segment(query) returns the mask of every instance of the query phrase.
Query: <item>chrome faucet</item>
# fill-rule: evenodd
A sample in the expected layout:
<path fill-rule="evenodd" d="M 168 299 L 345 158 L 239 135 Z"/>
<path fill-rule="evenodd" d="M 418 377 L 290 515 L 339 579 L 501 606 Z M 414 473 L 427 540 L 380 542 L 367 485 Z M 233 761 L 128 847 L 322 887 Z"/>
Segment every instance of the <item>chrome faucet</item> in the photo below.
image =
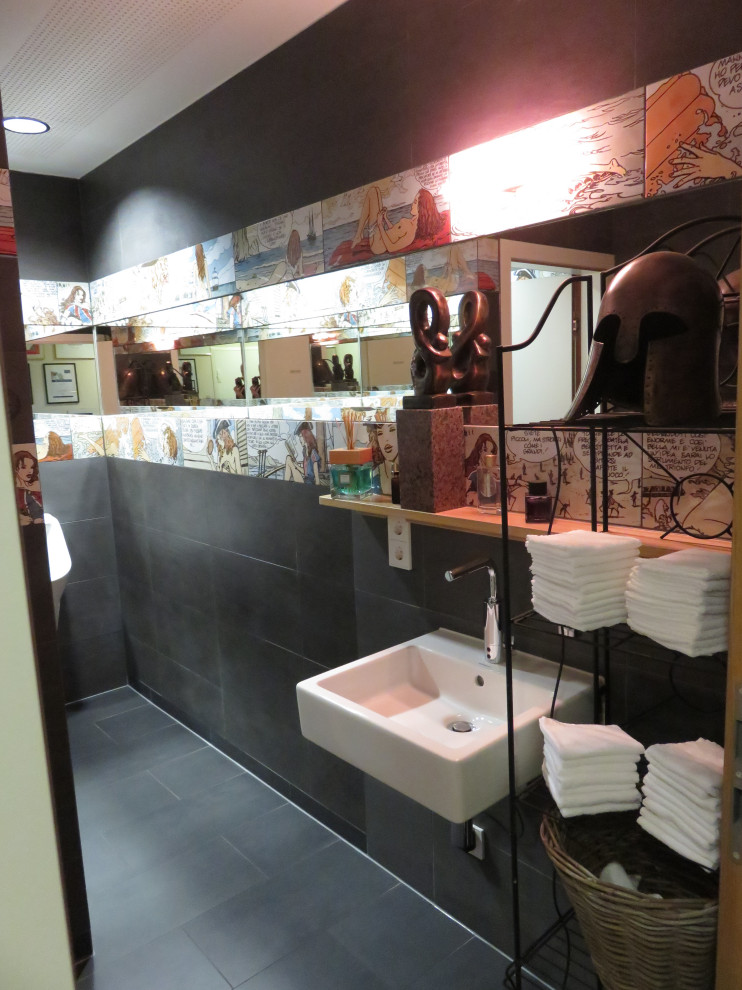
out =
<path fill-rule="evenodd" d="M 495 566 L 491 559 L 481 558 L 446 571 L 444 576 L 447 581 L 452 582 L 468 574 L 484 569 L 488 571 L 490 586 L 490 595 L 486 602 L 486 612 L 484 634 L 484 664 L 489 665 L 499 664 L 501 660 L 501 641 L 499 615 L 499 601 L 497 595 L 497 586 Z"/>

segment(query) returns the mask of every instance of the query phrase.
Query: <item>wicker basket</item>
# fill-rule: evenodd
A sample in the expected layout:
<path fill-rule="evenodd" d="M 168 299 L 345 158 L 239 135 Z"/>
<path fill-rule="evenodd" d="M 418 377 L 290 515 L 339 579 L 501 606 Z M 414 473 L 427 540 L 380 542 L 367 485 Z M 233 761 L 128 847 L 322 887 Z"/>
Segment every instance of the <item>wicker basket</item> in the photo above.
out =
<path fill-rule="evenodd" d="M 541 828 L 541 839 L 574 908 L 597 973 L 606 990 L 712 990 L 714 985 L 715 953 L 718 909 L 716 877 L 677 856 L 646 833 L 636 822 L 635 815 L 596 815 L 568 822 L 545 815 Z M 619 861 L 629 874 L 640 874 L 642 892 L 629 891 L 596 878 L 609 861 Z M 662 900 L 649 896 L 653 893 L 662 893 Z"/>

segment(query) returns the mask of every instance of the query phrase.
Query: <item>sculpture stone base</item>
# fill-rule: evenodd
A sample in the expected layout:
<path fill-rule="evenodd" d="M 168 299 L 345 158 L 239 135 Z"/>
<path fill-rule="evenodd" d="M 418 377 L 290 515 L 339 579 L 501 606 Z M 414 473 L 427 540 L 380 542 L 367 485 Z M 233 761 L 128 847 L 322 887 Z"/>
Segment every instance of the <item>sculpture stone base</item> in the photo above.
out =
<path fill-rule="evenodd" d="M 402 508 L 431 512 L 441 512 L 465 505 L 466 485 L 464 475 L 464 453 L 463 412 L 460 407 L 435 409 L 399 409 L 396 420 L 398 437 L 400 474 L 400 503 Z"/>
<path fill-rule="evenodd" d="M 433 395 L 407 395 L 403 397 L 403 409 L 421 409 L 428 410 L 432 409 L 453 407 L 457 404 L 454 396 L 449 393 L 442 393 Z"/>
<path fill-rule="evenodd" d="M 497 425 L 499 421 L 498 416 L 498 407 L 496 403 L 476 405 L 463 407 L 464 421 L 465 425 L 480 426 Z"/>
<path fill-rule="evenodd" d="M 474 391 L 458 392 L 454 391 L 453 394 L 456 400 L 456 404 L 465 407 L 471 406 L 493 404 L 495 399 L 494 393 L 486 391 Z"/>

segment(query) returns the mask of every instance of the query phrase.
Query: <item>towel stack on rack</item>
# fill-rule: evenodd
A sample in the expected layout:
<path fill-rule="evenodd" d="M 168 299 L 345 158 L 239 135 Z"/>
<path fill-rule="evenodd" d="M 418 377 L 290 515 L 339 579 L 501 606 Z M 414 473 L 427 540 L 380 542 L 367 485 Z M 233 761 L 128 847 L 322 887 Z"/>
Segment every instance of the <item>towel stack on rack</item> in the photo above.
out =
<path fill-rule="evenodd" d="M 539 721 L 544 740 L 543 776 L 563 817 L 638 809 L 641 802 L 637 762 L 644 751 L 642 745 L 618 726 L 594 724 L 568 724 L 542 716 Z"/>
<path fill-rule="evenodd" d="M 638 823 L 649 833 L 683 856 L 709 869 L 715 869 L 719 862 L 719 830 L 721 807 L 720 795 L 723 765 L 723 748 L 715 743 L 700 738 L 694 742 L 652 745 L 646 751 L 649 768 L 643 782 L 644 799 Z"/>
<path fill-rule="evenodd" d="M 585 631 L 625 622 L 627 617 L 625 594 L 627 580 L 638 553 L 640 541 L 631 537 L 581 530 L 566 533 L 547 535 L 529 535 L 525 543 L 532 559 L 532 603 L 536 611 L 554 623 Z"/>
<path fill-rule="evenodd" d="M 688 549 L 657 558 L 639 560 L 631 572 L 626 590 L 627 622 L 633 630 L 654 640 L 664 646 L 692 657 L 727 650 L 730 583 L 730 558 L 729 554 L 700 549 Z"/>

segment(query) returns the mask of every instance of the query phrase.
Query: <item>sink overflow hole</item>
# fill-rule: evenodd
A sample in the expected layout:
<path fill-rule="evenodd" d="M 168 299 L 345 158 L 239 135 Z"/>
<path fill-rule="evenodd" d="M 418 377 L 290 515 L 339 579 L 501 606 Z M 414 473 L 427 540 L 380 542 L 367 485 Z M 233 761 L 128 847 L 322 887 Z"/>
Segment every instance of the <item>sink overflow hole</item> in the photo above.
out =
<path fill-rule="evenodd" d="M 475 681 L 478 686 L 483 686 L 484 684 L 484 680 L 482 676 L 481 675 L 477 675 Z"/>
<path fill-rule="evenodd" d="M 448 727 L 451 731 L 458 732 L 468 732 L 473 731 L 473 727 L 471 723 L 467 721 L 463 720 L 458 720 L 451 723 Z"/>

